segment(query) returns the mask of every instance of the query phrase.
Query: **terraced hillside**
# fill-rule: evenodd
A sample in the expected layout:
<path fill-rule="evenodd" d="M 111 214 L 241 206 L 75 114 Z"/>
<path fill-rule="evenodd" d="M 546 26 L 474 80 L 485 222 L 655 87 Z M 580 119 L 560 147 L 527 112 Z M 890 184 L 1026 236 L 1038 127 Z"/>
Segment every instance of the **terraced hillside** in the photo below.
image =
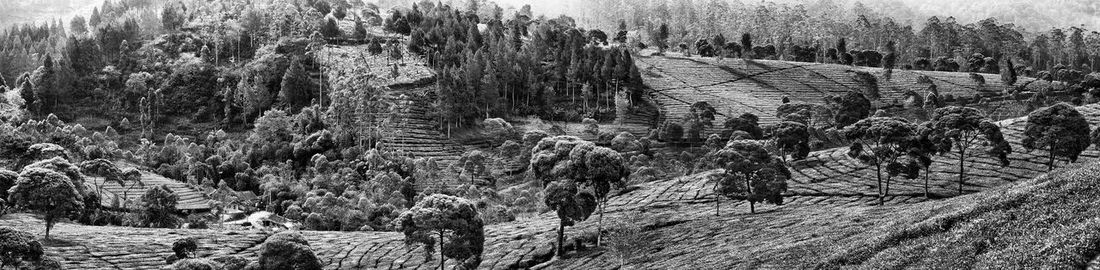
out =
<path fill-rule="evenodd" d="M 990 196 L 988 192 L 940 201 L 927 201 L 917 180 L 897 181 L 885 207 L 878 207 L 868 170 L 851 161 L 838 150 L 813 152 L 810 159 L 796 163 L 788 197 L 783 206 L 758 206 L 759 214 L 750 215 L 744 202 L 722 200 L 722 217 L 714 217 L 714 198 L 710 176 L 715 170 L 690 176 L 643 183 L 609 200 L 606 219 L 611 220 L 640 215 L 647 216 L 646 230 L 665 232 L 664 238 L 655 238 L 664 249 L 649 250 L 657 259 L 640 261 L 643 269 L 672 267 L 686 264 L 701 268 L 745 268 L 800 267 L 817 263 L 840 245 L 871 239 L 865 233 L 916 223 L 910 219 L 930 217 L 973 205 Z M 101 227 L 61 224 L 53 235 L 72 244 L 66 247 L 47 247 L 48 253 L 57 257 L 83 259 L 64 261 L 71 269 L 93 269 L 103 265 L 123 265 L 156 268 L 156 261 L 168 253 L 170 241 L 187 236 L 198 236 L 206 247 L 201 254 L 213 257 L 236 255 L 255 259 L 266 233 L 253 231 L 225 232 L 198 230 L 168 230 Z M 551 213 L 545 213 L 532 218 L 487 226 L 486 253 L 481 267 L 487 269 L 510 269 L 542 266 L 551 269 L 613 269 L 613 259 L 601 251 L 583 252 L 571 259 L 551 262 L 551 248 L 557 218 Z M 431 269 L 438 262 L 426 261 L 420 249 L 407 249 L 402 242 L 403 235 L 393 232 L 303 232 L 328 269 Z M 1005 186 L 1028 187 L 1031 179 L 1044 174 L 1041 152 L 1023 153 L 1019 151 L 1011 156 L 1013 164 L 1006 168 L 995 167 L 989 158 L 978 157 L 971 160 L 965 193 L 995 190 L 994 194 L 1003 193 Z M 931 183 L 934 195 L 945 197 L 957 196 L 951 156 L 937 158 Z M 0 225 L 36 232 L 41 230 L 41 223 L 24 214 L 0 218 Z M 568 229 L 569 237 L 592 237 L 596 221 L 590 220 Z M 1018 142 L 1023 120 L 1002 121 L 1009 141 Z M 1100 104 L 1078 108 L 1096 124 L 1100 124 Z M 706 250 L 706 254 L 747 254 L 741 257 L 726 255 L 703 258 L 678 246 L 690 246 Z M 1088 150 L 1080 163 L 1095 162 L 1100 151 Z M 140 243 L 155 247 L 142 249 L 134 247 Z"/>
<path fill-rule="evenodd" d="M 986 84 L 979 85 L 966 73 L 894 70 L 889 80 L 885 78 L 883 69 L 830 64 L 760 60 L 726 59 L 720 62 L 714 58 L 666 56 L 641 56 L 636 58 L 646 84 L 653 90 L 652 95 L 662 109 L 662 116 L 667 119 L 680 119 L 687 114 L 691 104 L 700 101 L 706 101 L 716 108 L 720 115 L 716 122 L 719 126 L 728 117 L 735 117 L 743 113 L 752 113 L 761 117 L 761 124 L 776 123 L 775 110 L 781 103 L 782 97 L 787 96 L 794 102 L 822 103 L 825 96 L 842 94 L 851 90 L 862 92 L 869 86 L 855 79 L 854 71 L 863 71 L 875 75 L 882 102 L 904 101 L 906 90 L 912 90 L 923 96 L 926 92 L 927 84 L 917 84 L 917 78 L 921 75 L 926 75 L 936 84 L 941 96 L 972 97 L 976 95 L 990 96 L 1005 92 L 1008 87 L 1001 82 L 999 75 L 981 74 Z M 1027 89 L 1038 89 L 1047 83 L 1030 78 L 1021 77 L 1016 85 L 1027 85 Z"/>
<path fill-rule="evenodd" d="M 177 209 L 184 210 L 207 210 L 211 209 L 208 199 L 202 191 L 187 184 L 144 170 L 139 170 L 141 173 L 141 185 L 126 186 L 122 186 L 113 181 L 105 181 L 106 179 L 102 177 L 87 177 L 93 186 L 97 185 L 104 191 L 101 200 L 102 205 L 110 207 L 114 203 L 115 197 L 119 197 L 120 204 L 124 202 L 124 199 L 128 199 L 135 203 L 140 202 L 140 197 L 149 189 L 162 186 L 166 186 L 174 192 L 179 197 Z M 117 164 L 122 167 L 135 167 L 136 165 L 124 162 Z M 137 207 L 136 204 L 131 204 L 130 207 Z"/>

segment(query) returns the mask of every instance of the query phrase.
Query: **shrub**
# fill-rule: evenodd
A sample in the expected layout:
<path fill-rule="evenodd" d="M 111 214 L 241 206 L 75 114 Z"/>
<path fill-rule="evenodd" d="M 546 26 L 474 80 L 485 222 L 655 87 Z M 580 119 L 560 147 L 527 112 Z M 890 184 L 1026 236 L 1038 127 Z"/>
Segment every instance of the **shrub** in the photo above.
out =
<path fill-rule="evenodd" d="M 659 129 L 659 136 L 660 140 L 670 142 L 675 142 L 681 140 L 684 134 L 684 130 L 682 126 L 674 122 L 668 121 Z"/>
<path fill-rule="evenodd" d="M 11 266 L 13 269 L 18 268 L 26 262 L 34 262 L 42 260 L 44 252 L 41 244 L 36 240 L 32 234 L 7 228 L 0 228 L 0 267 Z"/>
<path fill-rule="evenodd" d="M 140 198 L 143 216 L 143 226 L 163 228 L 170 228 L 175 226 L 177 221 L 174 215 L 178 201 L 178 196 L 170 189 L 165 185 L 149 189 Z"/>
<path fill-rule="evenodd" d="M 310 270 L 317 270 L 322 269 L 321 264 L 305 239 L 302 235 L 296 232 L 281 232 L 268 237 L 264 242 L 260 252 L 260 256 L 258 265 L 260 269 L 287 269 Z"/>

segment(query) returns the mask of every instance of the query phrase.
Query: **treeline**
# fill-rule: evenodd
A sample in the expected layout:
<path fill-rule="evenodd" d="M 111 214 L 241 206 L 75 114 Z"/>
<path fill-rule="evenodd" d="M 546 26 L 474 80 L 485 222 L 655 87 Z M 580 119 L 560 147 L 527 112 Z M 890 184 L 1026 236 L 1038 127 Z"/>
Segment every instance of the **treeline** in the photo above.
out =
<path fill-rule="evenodd" d="M 449 125 L 465 126 L 474 123 L 477 119 L 510 115 L 538 115 L 543 118 L 578 121 L 583 118 L 607 118 L 613 116 L 615 95 L 620 95 L 630 102 L 637 102 L 641 97 L 641 79 L 630 51 L 618 43 L 609 43 L 607 35 L 599 30 L 587 30 L 576 28 L 574 20 L 568 17 L 531 19 L 528 15 L 521 12 L 504 21 L 494 18 L 480 19 L 475 10 L 459 10 L 446 5 L 422 4 L 407 10 L 395 10 L 392 17 L 386 20 L 384 27 L 390 31 L 409 35 L 408 50 L 424 57 L 437 74 L 438 91 L 435 105 L 440 119 Z"/>
<path fill-rule="evenodd" d="M 849 49 L 859 52 L 874 51 L 883 55 L 888 53 L 887 45 L 893 43 L 899 67 L 925 61 L 934 62 L 941 58 L 946 62 L 953 62 L 961 66 L 958 70 L 979 71 L 983 65 L 970 65 L 970 59 L 979 54 L 984 63 L 988 57 L 999 63 L 1009 59 L 1018 65 L 1032 68 L 1033 72 L 1049 71 L 1059 66 L 1087 73 L 1100 68 L 1100 45 L 1100 33 L 1077 27 L 1036 32 L 1032 32 L 1012 24 L 1000 23 L 992 18 L 968 24 L 960 23 L 953 18 L 930 17 L 922 24 L 917 22 L 912 25 L 897 21 L 860 3 L 847 8 L 833 1 L 822 0 L 806 4 L 784 4 L 769 2 L 754 4 L 716 0 L 704 1 L 676 1 L 654 0 L 625 3 L 601 0 L 588 2 L 591 10 L 625 10 L 630 11 L 592 18 L 585 18 L 590 24 L 608 27 L 623 25 L 634 33 L 630 36 L 635 42 L 658 44 L 662 38 L 667 38 L 667 47 L 676 48 L 681 44 L 692 49 L 696 41 L 709 39 L 720 34 L 732 37 L 747 34 L 753 37 L 759 46 L 772 45 L 776 50 L 768 58 L 814 62 L 827 62 L 826 52 L 842 39 L 847 40 Z M 806 51 L 812 52 L 813 59 L 806 59 Z"/>

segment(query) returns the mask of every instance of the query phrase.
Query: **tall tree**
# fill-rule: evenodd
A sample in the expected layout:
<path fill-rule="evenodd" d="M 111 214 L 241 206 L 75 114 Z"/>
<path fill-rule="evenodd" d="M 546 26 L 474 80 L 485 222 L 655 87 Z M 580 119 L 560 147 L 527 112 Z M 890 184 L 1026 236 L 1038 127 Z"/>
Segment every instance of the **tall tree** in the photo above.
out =
<path fill-rule="evenodd" d="M 70 178 L 61 172 L 39 167 L 29 168 L 23 170 L 15 184 L 8 192 L 11 203 L 15 206 L 42 213 L 46 223 L 45 238 L 49 240 L 49 233 L 58 218 L 62 218 L 84 207 L 82 195 Z"/>
<path fill-rule="evenodd" d="M 280 87 L 279 97 L 279 102 L 288 108 L 291 113 L 295 113 L 302 108 L 310 104 L 310 98 L 311 92 L 310 81 L 300 58 L 295 58 L 285 72 Z"/>
<path fill-rule="evenodd" d="M 1064 103 L 1059 103 L 1052 106 L 1039 109 L 1029 114 L 1023 135 L 1022 145 L 1028 150 L 1041 149 L 1048 151 L 1048 170 L 1053 170 L 1055 160 L 1060 157 L 1075 163 L 1078 157 L 1091 143 L 1089 139 L 1090 125 L 1086 118 L 1071 105 Z"/>
<path fill-rule="evenodd" d="M 906 152 L 904 148 L 915 132 L 915 126 L 904 119 L 887 117 L 871 117 L 857 122 L 844 130 L 845 137 L 852 141 L 849 151 L 848 156 L 868 165 L 873 166 L 875 170 L 880 205 L 884 204 L 884 198 L 888 195 L 891 178 L 900 174 L 911 179 L 918 177 L 920 166 L 913 160 L 905 160 Z M 884 169 L 886 173 L 885 182 L 883 176 Z"/>
<path fill-rule="evenodd" d="M 405 241 L 407 245 L 422 244 L 427 255 L 431 256 L 435 249 L 436 241 L 438 241 L 440 249 L 439 265 L 440 269 L 444 269 L 445 256 L 459 261 L 462 269 L 475 269 L 480 265 L 481 257 L 484 247 L 484 224 L 479 215 L 475 204 L 467 199 L 441 194 L 433 194 L 419 201 L 411 208 L 402 213 L 394 222 L 405 235 Z"/>
<path fill-rule="evenodd" d="M 781 206 L 783 199 L 781 194 L 787 190 L 786 180 L 791 178 L 791 173 L 784 163 L 777 157 L 770 153 L 758 142 L 743 140 L 732 140 L 723 149 L 710 153 L 704 158 L 705 162 L 709 162 L 714 166 L 724 169 L 724 173 L 718 177 L 715 187 L 716 203 L 716 216 L 720 214 L 720 197 L 725 196 L 730 199 L 737 200 L 747 200 L 750 204 L 750 213 L 755 213 L 755 202 L 766 202 Z"/>
<path fill-rule="evenodd" d="M 1007 156 L 1011 151 L 1011 147 L 1004 138 L 998 126 L 990 121 L 980 110 L 968 107 L 950 106 L 935 110 L 930 120 L 932 132 L 931 138 L 934 142 L 942 145 L 940 149 L 944 152 L 949 152 L 953 149 L 957 149 L 959 156 L 958 189 L 961 194 L 963 188 L 968 150 L 977 143 L 982 142 L 991 146 L 986 152 L 1000 159 L 1001 166 L 1006 166 L 1010 163 Z"/>

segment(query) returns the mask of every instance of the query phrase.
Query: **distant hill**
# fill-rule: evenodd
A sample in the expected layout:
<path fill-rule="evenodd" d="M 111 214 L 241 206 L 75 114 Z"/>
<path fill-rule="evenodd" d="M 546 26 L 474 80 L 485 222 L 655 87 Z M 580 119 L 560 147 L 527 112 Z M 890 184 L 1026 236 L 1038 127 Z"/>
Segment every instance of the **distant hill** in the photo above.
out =
<path fill-rule="evenodd" d="M 1021 0 L 975 0 L 967 1 L 945 0 L 888 0 L 886 1 L 861 1 L 870 8 L 885 15 L 893 17 L 898 21 L 903 22 L 911 20 L 919 28 L 931 16 L 953 16 L 961 23 L 966 24 L 992 17 L 1001 22 L 1014 24 L 1026 28 L 1030 31 L 1040 31 L 1047 30 L 1053 27 L 1064 28 L 1083 25 L 1089 29 L 1100 29 L 1100 1 L 1088 0 L 1061 0 L 1043 1 Z M 846 0 L 853 3 L 857 0 Z"/>
<path fill-rule="evenodd" d="M 62 19 L 67 24 L 73 16 L 78 15 L 88 16 L 95 7 L 102 5 L 103 0 L 5 0 L 0 2 L 0 28 L 6 28 L 12 25 L 27 23 L 35 23 L 47 20 L 51 20 Z"/>

